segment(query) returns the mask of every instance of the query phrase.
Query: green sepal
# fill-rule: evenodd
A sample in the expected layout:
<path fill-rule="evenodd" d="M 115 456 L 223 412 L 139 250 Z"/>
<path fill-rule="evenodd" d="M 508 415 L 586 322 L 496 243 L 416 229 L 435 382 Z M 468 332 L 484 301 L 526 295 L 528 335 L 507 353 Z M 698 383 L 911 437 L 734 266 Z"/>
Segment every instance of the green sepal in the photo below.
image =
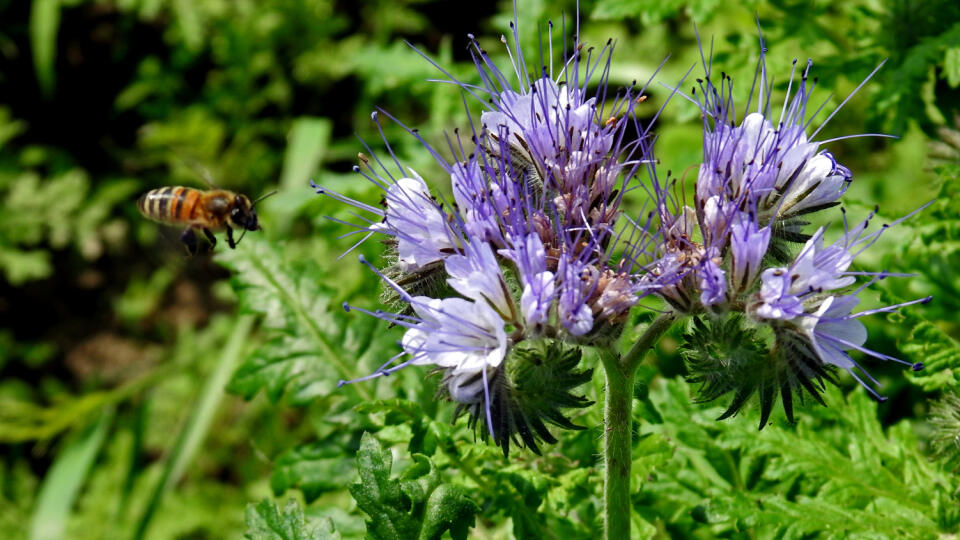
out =
<path fill-rule="evenodd" d="M 812 236 L 801 231 L 810 222 L 793 217 L 785 220 L 777 220 L 773 225 L 771 239 L 765 257 L 768 266 L 790 263 L 793 259 L 794 244 L 803 244 Z"/>
<path fill-rule="evenodd" d="M 722 420 L 734 416 L 756 395 L 760 410 L 759 430 L 766 425 L 779 396 L 784 412 L 789 422 L 794 423 L 794 396 L 798 397 L 801 404 L 806 393 L 822 405 L 826 405 L 821 395 L 827 382 L 836 384 L 828 368 L 815 353 L 807 339 L 788 326 L 773 326 L 773 347 L 768 347 L 755 328 L 749 326 L 741 314 L 729 314 L 721 318 L 696 317 L 680 348 L 687 367 L 689 382 L 700 383 L 697 400 L 701 402 L 711 401 L 729 393 L 733 394 L 727 408 L 717 419 Z"/>
<path fill-rule="evenodd" d="M 529 448 L 539 456 L 539 441 L 555 444 L 557 440 L 550 432 L 547 424 L 570 430 L 585 429 L 573 423 L 561 409 L 589 407 L 593 402 L 584 396 L 573 394 L 572 390 L 592 379 L 593 369 L 577 370 L 582 354 L 581 348 L 566 346 L 558 341 L 546 341 L 526 342 L 515 347 L 505 361 L 505 367 L 490 375 L 490 414 L 492 422 L 494 444 L 502 448 L 505 457 L 509 456 L 510 443 Z M 483 440 L 489 439 L 486 412 L 483 400 L 473 403 L 459 405 L 454 418 L 466 411 L 470 413 L 470 427 L 478 430 Z"/>

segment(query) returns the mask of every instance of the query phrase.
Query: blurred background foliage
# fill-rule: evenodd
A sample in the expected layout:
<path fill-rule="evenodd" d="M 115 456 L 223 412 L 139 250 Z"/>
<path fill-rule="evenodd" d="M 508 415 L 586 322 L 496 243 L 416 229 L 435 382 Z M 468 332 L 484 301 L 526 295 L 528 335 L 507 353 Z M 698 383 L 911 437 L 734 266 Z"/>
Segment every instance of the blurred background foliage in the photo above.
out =
<path fill-rule="evenodd" d="M 312 194 L 309 178 L 355 198 L 376 202 L 377 190 L 350 171 L 363 141 L 384 152 L 371 111 L 380 106 L 440 149 L 454 128 L 469 129 L 461 97 L 453 87 L 428 81 L 442 76 L 404 40 L 465 81 L 475 80 L 466 52 L 466 33 L 475 33 L 496 58 L 506 59 L 498 39 L 512 18 L 511 4 L 427 1 L 237 0 L 0 0 L 0 535 L 4 538 L 227 538 L 359 537 L 385 507 L 357 482 L 356 456 L 387 471 L 374 480 L 388 486 L 392 446 L 395 474 L 430 487 L 432 495 L 458 501 L 463 515 L 439 519 L 414 499 L 407 526 L 459 536 L 474 519 L 478 537 L 590 538 L 598 531 L 600 411 L 587 409 L 575 420 L 589 430 L 565 434 L 541 456 L 520 451 L 506 463 L 495 449 L 476 445 L 463 422 L 451 426 L 452 405 L 435 401 L 436 379 L 415 368 L 384 379 L 337 389 L 336 380 L 364 375 L 392 355 L 399 333 L 339 307 L 344 300 L 371 309 L 377 304 L 378 280 L 351 257 L 335 260 L 351 244 L 347 228 L 323 216 L 350 217 L 342 206 Z M 873 349 L 928 364 L 919 375 L 867 360 L 891 400 L 877 406 L 845 376 L 845 390 L 830 393 L 829 408 L 803 406 L 796 426 L 781 417 L 758 435 L 753 412 L 718 424 L 719 404 L 692 405 L 676 345 L 681 329 L 661 343 L 636 392 L 635 526 L 641 536 L 709 537 L 932 537 L 958 530 L 957 468 L 960 416 L 953 393 L 960 377 L 960 272 L 960 4 L 952 0 L 756 1 L 751 2 L 598 0 L 580 2 L 580 37 L 593 46 L 615 39 L 613 86 L 648 80 L 669 54 L 639 114 L 651 117 L 699 57 L 696 34 L 745 95 L 758 51 L 757 17 L 770 51 L 768 66 L 782 93 L 794 59 L 813 58 L 825 117 L 884 59 L 883 69 L 829 122 L 820 139 L 859 133 L 893 133 L 900 139 L 858 138 L 833 142 L 830 149 L 857 175 L 845 201 L 853 220 L 877 206 L 890 221 L 935 198 L 934 205 L 889 233 L 857 261 L 865 269 L 918 273 L 915 278 L 886 280 L 874 288 L 885 302 L 934 294 L 932 304 L 868 322 Z M 206 181 L 253 196 L 280 189 L 259 208 L 265 231 L 248 235 L 234 252 L 221 243 L 215 257 L 185 258 L 175 230 L 142 220 L 133 201 L 145 190 L 168 185 L 204 186 Z M 676 96 L 659 119 L 657 153 L 664 167 L 683 172 L 700 160 L 698 109 Z M 575 2 L 522 1 L 518 7 L 524 49 L 535 57 L 548 18 L 574 33 Z M 405 164 L 443 185 L 429 154 L 396 123 L 384 122 L 384 136 Z M 369 241 L 359 250 L 375 261 L 380 247 Z M 586 395 L 599 400 L 599 376 Z"/>

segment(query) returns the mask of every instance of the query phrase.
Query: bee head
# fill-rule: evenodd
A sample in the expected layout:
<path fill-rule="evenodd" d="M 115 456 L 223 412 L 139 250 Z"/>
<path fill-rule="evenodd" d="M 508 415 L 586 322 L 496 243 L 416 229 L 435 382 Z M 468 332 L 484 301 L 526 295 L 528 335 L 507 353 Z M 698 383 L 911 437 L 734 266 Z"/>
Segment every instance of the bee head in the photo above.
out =
<path fill-rule="evenodd" d="M 254 231 L 261 230 L 259 223 L 257 214 L 249 198 L 243 195 L 236 195 L 234 202 L 234 206 L 230 214 L 230 221 L 240 228 L 245 230 Z"/>

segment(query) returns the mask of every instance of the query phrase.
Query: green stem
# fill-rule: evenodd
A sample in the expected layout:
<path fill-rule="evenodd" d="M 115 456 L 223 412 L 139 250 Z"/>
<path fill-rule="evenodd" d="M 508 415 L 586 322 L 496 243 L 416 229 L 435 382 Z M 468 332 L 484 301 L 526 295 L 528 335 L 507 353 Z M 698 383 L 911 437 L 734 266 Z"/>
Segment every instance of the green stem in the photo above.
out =
<path fill-rule="evenodd" d="M 655 319 L 626 355 L 602 354 L 606 383 L 606 390 L 604 414 L 606 435 L 604 447 L 605 467 L 604 506 L 604 528 L 606 540 L 620 540 L 630 538 L 631 494 L 630 487 L 631 451 L 632 397 L 636 371 L 645 354 L 670 327 L 675 319 L 675 315 L 668 312 Z"/>
<path fill-rule="evenodd" d="M 604 362 L 606 389 L 604 414 L 606 433 L 604 444 L 605 468 L 604 502 L 604 524 L 605 538 L 609 540 L 626 539 L 630 538 L 630 478 L 631 456 L 631 405 L 633 384 L 635 377 L 635 369 L 624 373 L 617 358 L 613 355 L 607 355 Z"/>
<path fill-rule="evenodd" d="M 158 483 L 155 487 L 133 535 L 134 540 L 140 540 L 145 537 L 150 523 L 162 500 L 164 494 L 176 484 L 200 448 L 211 427 L 220 403 L 225 393 L 224 389 L 234 371 L 239 360 L 246 339 L 254 323 L 253 316 L 245 315 L 237 319 L 233 330 L 222 349 L 219 359 L 207 379 L 189 416 L 171 450 Z"/>
<path fill-rule="evenodd" d="M 647 329 L 641 337 L 619 361 L 619 364 L 634 371 L 642 360 L 645 354 L 660 338 L 672 325 L 676 319 L 676 315 L 672 312 L 667 312 L 662 314 L 649 324 Z"/>

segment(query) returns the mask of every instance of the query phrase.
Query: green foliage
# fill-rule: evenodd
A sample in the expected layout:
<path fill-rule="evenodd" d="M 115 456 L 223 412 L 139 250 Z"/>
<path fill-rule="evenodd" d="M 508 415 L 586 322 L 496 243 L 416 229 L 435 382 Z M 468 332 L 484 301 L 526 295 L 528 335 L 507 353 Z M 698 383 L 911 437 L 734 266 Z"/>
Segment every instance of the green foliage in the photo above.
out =
<path fill-rule="evenodd" d="M 427 455 L 432 455 L 436 452 L 438 438 L 442 438 L 451 443 L 449 430 L 444 430 L 434 422 L 430 420 L 429 412 L 413 401 L 398 399 L 378 400 L 358 405 L 355 409 L 360 413 L 382 417 L 381 423 L 385 426 L 403 426 L 407 429 L 399 436 L 399 441 L 408 440 L 407 450 L 411 453 L 421 453 Z M 380 433 L 382 439 L 386 435 L 385 431 Z"/>
<path fill-rule="evenodd" d="M 29 524 L 25 517 L 29 515 L 35 503 L 38 479 L 28 470 L 23 462 L 17 463 L 11 463 L 12 460 L 6 460 L 0 467 L 0 504 L 0 529 L 11 538 L 28 538 Z"/>
<path fill-rule="evenodd" d="M 223 389 L 227 380 L 237 364 L 245 340 L 248 336 L 252 323 L 252 317 L 246 316 L 237 319 L 230 336 L 224 345 L 214 370 L 208 377 L 198 396 L 190 417 L 183 427 L 169 455 L 161 477 L 137 526 L 136 537 L 141 538 L 145 535 L 155 512 L 165 494 L 181 477 L 209 431 L 215 414 L 223 396 Z"/>
<path fill-rule="evenodd" d="M 31 520 L 31 538 L 37 540 L 57 539 L 63 537 L 63 533 L 70 515 L 70 510 L 92 464 L 109 430 L 114 415 L 112 409 L 106 409 L 94 423 L 78 434 L 63 448 L 45 479 L 38 496 L 38 501 Z"/>
<path fill-rule="evenodd" d="M 495 448 L 467 444 L 467 433 L 432 418 L 428 410 L 408 400 L 386 400 L 359 406 L 359 410 L 374 417 L 373 425 L 378 426 L 377 439 L 406 445 L 404 455 L 425 455 L 457 485 L 466 487 L 474 501 L 483 509 L 487 524 L 478 524 L 477 535 L 494 535 L 487 527 L 499 516 L 511 518 L 513 535 L 518 538 L 534 537 L 557 538 L 593 538 L 598 524 L 599 506 L 599 471 L 593 466 L 598 440 L 596 431 L 582 431 L 575 437 L 562 437 L 555 449 L 535 459 L 528 459 L 522 454 L 507 463 Z M 594 426 L 598 420 L 590 419 Z"/>
<path fill-rule="evenodd" d="M 941 531 L 955 531 L 960 524 L 959 494 L 953 492 L 955 478 L 932 463 L 921 453 L 911 427 L 903 421 L 885 430 L 876 418 L 876 405 L 863 391 L 849 395 L 846 400 L 836 390 L 828 390 L 826 398 L 832 407 L 813 409 L 795 425 L 774 426 L 758 435 L 747 421 L 714 422 L 715 411 L 689 404 L 686 384 L 672 379 L 652 388 L 651 399 L 663 421 L 652 420 L 644 429 L 667 436 L 676 448 L 670 461 L 658 469 L 637 498 L 635 509 L 649 521 L 665 528 L 673 536 L 684 536 L 701 531 L 724 536 L 739 531 L 758 537 L 799 538 L 814 535 L 829 537 L 870 536 L 874 537 L 935 536 Z"/>
<path fill-rule="evenodd" d="M 436 390 L 439 380 L 419 368 L 337 388 L 337 381 L 365 376 L 395 354 L 400 332 L 340 304 L 376 309 L 379 281 L 349 257 L 335 260 L 357 237 L 337 238 L 351 230 L 323 216 L 350 219 L 343 206 L 313 195 L 308 178 L 375 205 L 376 189 L 348 171 L 357 159 L 357 132 L 378 152 L 383 148 L 368 113 L 379 105 L 444 150 L 443 131 L 468 130 L 460 96 L 448 86 L 427 82 L 439 73 L 401 41 L 407 40 L 467 82 L 477 82 L 463 49 L 465 32 L 475 33 L 498 64 L 506 57 L 497 39 L 514 15 L 509 3 L 472 5 L 469 14 L 440 2 L 190 1 L 38 0 L 0 5 L 0 344 L 0 538 L 27 538 L 32 516 L 60 527 L 64 538 L 129 538 L 140 528 L 146 538 L 376 538 L 407 530 L 414 537 L 592 539 L 600 529 L 603 428 L 599 407 L 578 408 L 562 418 L 587 429 L 563 432 L 534 452 L 518 448 L 506 461 L 498 448 L 484 444 Z M 857 262 L 860 270 L 919 274 L 876 283 L 885 304 L 933 295 L 931 303 L 867 321 L 871 349 L 927 365 L 915 375 L 865 359 L 891 399 L 879 408 L 847 380 L 821 394 L 828 407 L 794 405 L 794 425 L 776 417 L 758 434 L 762 412 L 746 407 L 732 419 L 714 421 L 726 408 L 690 402 L 691 387 L 681 381 L 685 359 L 714 395 L 751 378 L 712 380 L 709 367 L 728 355 L 754 357 L 757 335 L 713 322 L 714 347 L 679 348 L 680 334 L 667 335 L 641 373 L 634 392 L 633 527 L 639 538 L 943 538 L 959 532 L 955 442 L 960 296 L 960 139 L 954 126 L 960 68 L 956 1 L 752 2 L 743 3 L 601 0 L 582 4 L 579 32 L 593 46 L 615 38 L 613 85 L 644 79 L 670 54 L 639 113 L 650 118 L 699 55 L 693 21 L 706 48 L 715 39 L 715 64 L 736 78 L 736 93 L 747 92 L 758 48 L 755 16 L 760 19 L 778 92 L 794 58 L 813 57 L 824 118 L 885 57 L 889 61 L 833 119 L 819 139 L 873 130 L 906 134 L 903 140 L 856 139 L 830 143 L 838 159 L 858 172 L 844 204 L 856 197 L 891 221 L 936 197 L 933 206 L 891 230 Z M 205 179 L 251 196 L 282 190 L 256 207 L 266 230 L 248 234 L 235 251 L 220 242 L 215 258 L 233 277 L 203 257 L 184 258 L 176 230 L 141 220 L 133 203 L 138 193 L 163 185 L 205 186 Z M 694 167 L 699 159 L 699 110 L 676 96 L 658 119 L 658 151 L 663 162 Z M 556 47 L 563 15 L 570 30 L 575 3 L 520 2 L 520 41 L 536 52 L 536 25 L 553 18 Z M 393 150 L 434 185 L 444 176 L 415 140 L 388 122 L 383 127 Z M 548 389 L 586 402 L 603 399 L 602 377 L 577 387 L 596 361 L 587 350 L 571 368 L 576 384 Z M 231 362 L 220 362 L 243 312 L 257 321 L 237 346 L 238 367 L 226 386 L 242 400 L 219 392 Z M 418 291 L 447 287 L 435 275 L 411 276 Z M 626 194 L 628 215 L 643 214 L 641 188 Z M 357 249 L 373 261 L 383 248 L 370 241 Z M 111 413 L 109 429 L 84 429 Z M 269 495 L 302 501 L 278 505 Z"/>
<path fill-rule="evenodd" d="M 329 143 L 332 127 L 331 122 L 324 118 L 314 118 L 304 117 L 296 120 L 288 135 L 287 149 L 284 155 L 283 175 L 279 185 L 287 190 L 296 190 L 304 186 L 312 173 L 318 166 Z"/>
<path fill-rule="evenodd" d="M 318 284 L 316 266 L 309 262 L 288 263 L 283 260 L 276 247 L 259 239 L 245 240 L 244 249 L 221 253 L 219 260 L 234 272 L 232 284 L 240 299 L 241 311 L 264 315 L 263 326 L 270 336 L 266 343 L 247 358 L 234 375 L 229 385 L 231 391 L 250 398 L 263 389 L 271 401 L 276 402 L 287 392 L 293 404 L 306 404 L 315 398 L 332 393 L 337 379 L 354 379 L 361 375 L 357 368 L 386 355 L 372 320 L 347 320 L 347 315 L 333 303 L 332 292 Z M 369 397 L 369 392 L 363 386 L 352 386 L 360 396 Z"/>
<path fill-rule="evenodd" d="M 61 394 L 59 403 L 46 407 L 31 402 L 25 399 L 7 396 L 0 398 L 0 441 L 14 443 L 36 440 L 45 440 L 50 439 L 78 424 L 82 425 L 90 415 L 128 399 L 137 392 L 163 378 L 168 372 L 157 372 L 131 381 L 115 389 L 107 391 L 89 392 L 80 396 Z"/>
<path fill-rule="evenodd" d="M 642 23 L 646 25 L 654 24 L 675 18 L 681 13 L 690 16 L 695 20 L 702 21 L 710 19 L 722 4 L 719 0 L 699 0 L 692 2 L 674 0 L 652 3 L 639 0 L 603 0 L 596 2 L 591 16 L 601 20 L 631 18 L 639 18 Z M 747 5 L 755 4 L 755 2 L 748 2 Z"/>
<path fill-rule="evenodd" d="M 413 453 L 414 464 L 397 479 L 391 479 L 392 458 L 389 450 L 385 450 L 373 436 L 364 434 L 357 456 L 357 464 L 361 481 L 349 489 L 361 509 L 368 514 L 367 529 L 368 538 L 384 539 L 401 538 L 438 539 L 447 530 L 454 539 L 465 539 L 469 528 L 474 525 L 474 515 L 480 510 L 463 487 L 441 482 L 439 473 L 428 457 Z"/>
<path fill-rule="evenodd" d="M 338 540 L 342 537 L 335 531 L 332 523 L 329 519 L 325 519 L 312 526 L 296 501 L 291 499 L 282 511 L 272 501 L 264 500 L 255 505 L 251 504 L 247 507 L 246 516 L 247 532 L 244 536 L 249 540 Z"/>
<path fill-rule="evenodd" d="M 957 328 L 954 315 L 960 307 L 960 278 L 953 269 L 960 263 L 960 208 L 950 202 L 960 191 L 960 168 L 950 165 L 939 166 L 940 185 L 936 199 L 914 219 L 900 224 L 890 230 L 896 237 L 883 263 L 889 271 L 916 272 L 917 276 L 908 280 L 892 278 L 884 281 L 882 299 L 892 304 L 929 294 L 933 299 L 921 309 L 911 308 L 890 314 L 888 318 L 901 351 L 914 361 L 922 362 L 925 368 L 909 379 L 929 391 L 951 388 L 960 381 L 960 346 L 955 337 Z M 925 264 L 910 266 L 910 261 L 922 260 Z"/>
<path fill-rule="evenodd" d="M 955 472 L 960 468 L 960 396 L 955 392 L 951 392 L 944 395 L 931 409 L 930 421 L 934 429 L 934 433 L 931 441 L 936 457 L 943 459 L 951 466 L 951 470 Z"/>
<path fill-rule="evenodd" d="M 942 79 L 950 79 L 949 52 L 960 40 L 960 9 L 955 2 L 941 0 L 917 4 L 906 0 L 891 0 L 884 26 L 886 31 L 880 38 L 882 44 L 892 53 L 894 65 L 890 73 L 883 77 L 883 95 L 877 98 L 878 112 L 889 111 L 892 118 L 892 128 L 897 133 L 905 133 L 909 119 L 916 119 L 925 130 L 952 117 L 960 110 L 960 101 L 954 92 L 940 83 Z"/>
<path fill-rule="evenodd" d="M 905 317 L 914 325 L 901 346 L 902 350 L 912 358 L 923 359 L 924 369 L 916 374 L 914 380 L 926 390 L 935 390 L 955 387 L 960 381 L 960 345 L 931 322 L 922 320 L 917 317 Z"/>
<path fill-rule="evenodd" d="M 130 196 L 136 188 L 130 181 L 106 185 L 96 193 L 90 193 L 90 180 L 81 170 L 72 169 L 45 179 L 35 172 L 24 172 L 16 176 L 0 174 L 0 192 L 6 209 L 0 217 L 0 269 L 11 283 L 18 284 L 49 276 L 52 271 L 50 249 L 62 249 L 72 244 L 94 259 L 103 253 L 102 227 L 111 207 Z"/>
<path fill-rule="evenodd" d="M 343 458 L 344 453 L 341 447 L 327 443 L 315 443 L 298 446 L 287 451 L 275 458 L 271 486 L 275 493 L 283 493 L 290 489 L 299 489 L 308 502 L 312 502 L 324 493 L 340 489 L 354 478 L 355 470 L 354 465 Z"/>

